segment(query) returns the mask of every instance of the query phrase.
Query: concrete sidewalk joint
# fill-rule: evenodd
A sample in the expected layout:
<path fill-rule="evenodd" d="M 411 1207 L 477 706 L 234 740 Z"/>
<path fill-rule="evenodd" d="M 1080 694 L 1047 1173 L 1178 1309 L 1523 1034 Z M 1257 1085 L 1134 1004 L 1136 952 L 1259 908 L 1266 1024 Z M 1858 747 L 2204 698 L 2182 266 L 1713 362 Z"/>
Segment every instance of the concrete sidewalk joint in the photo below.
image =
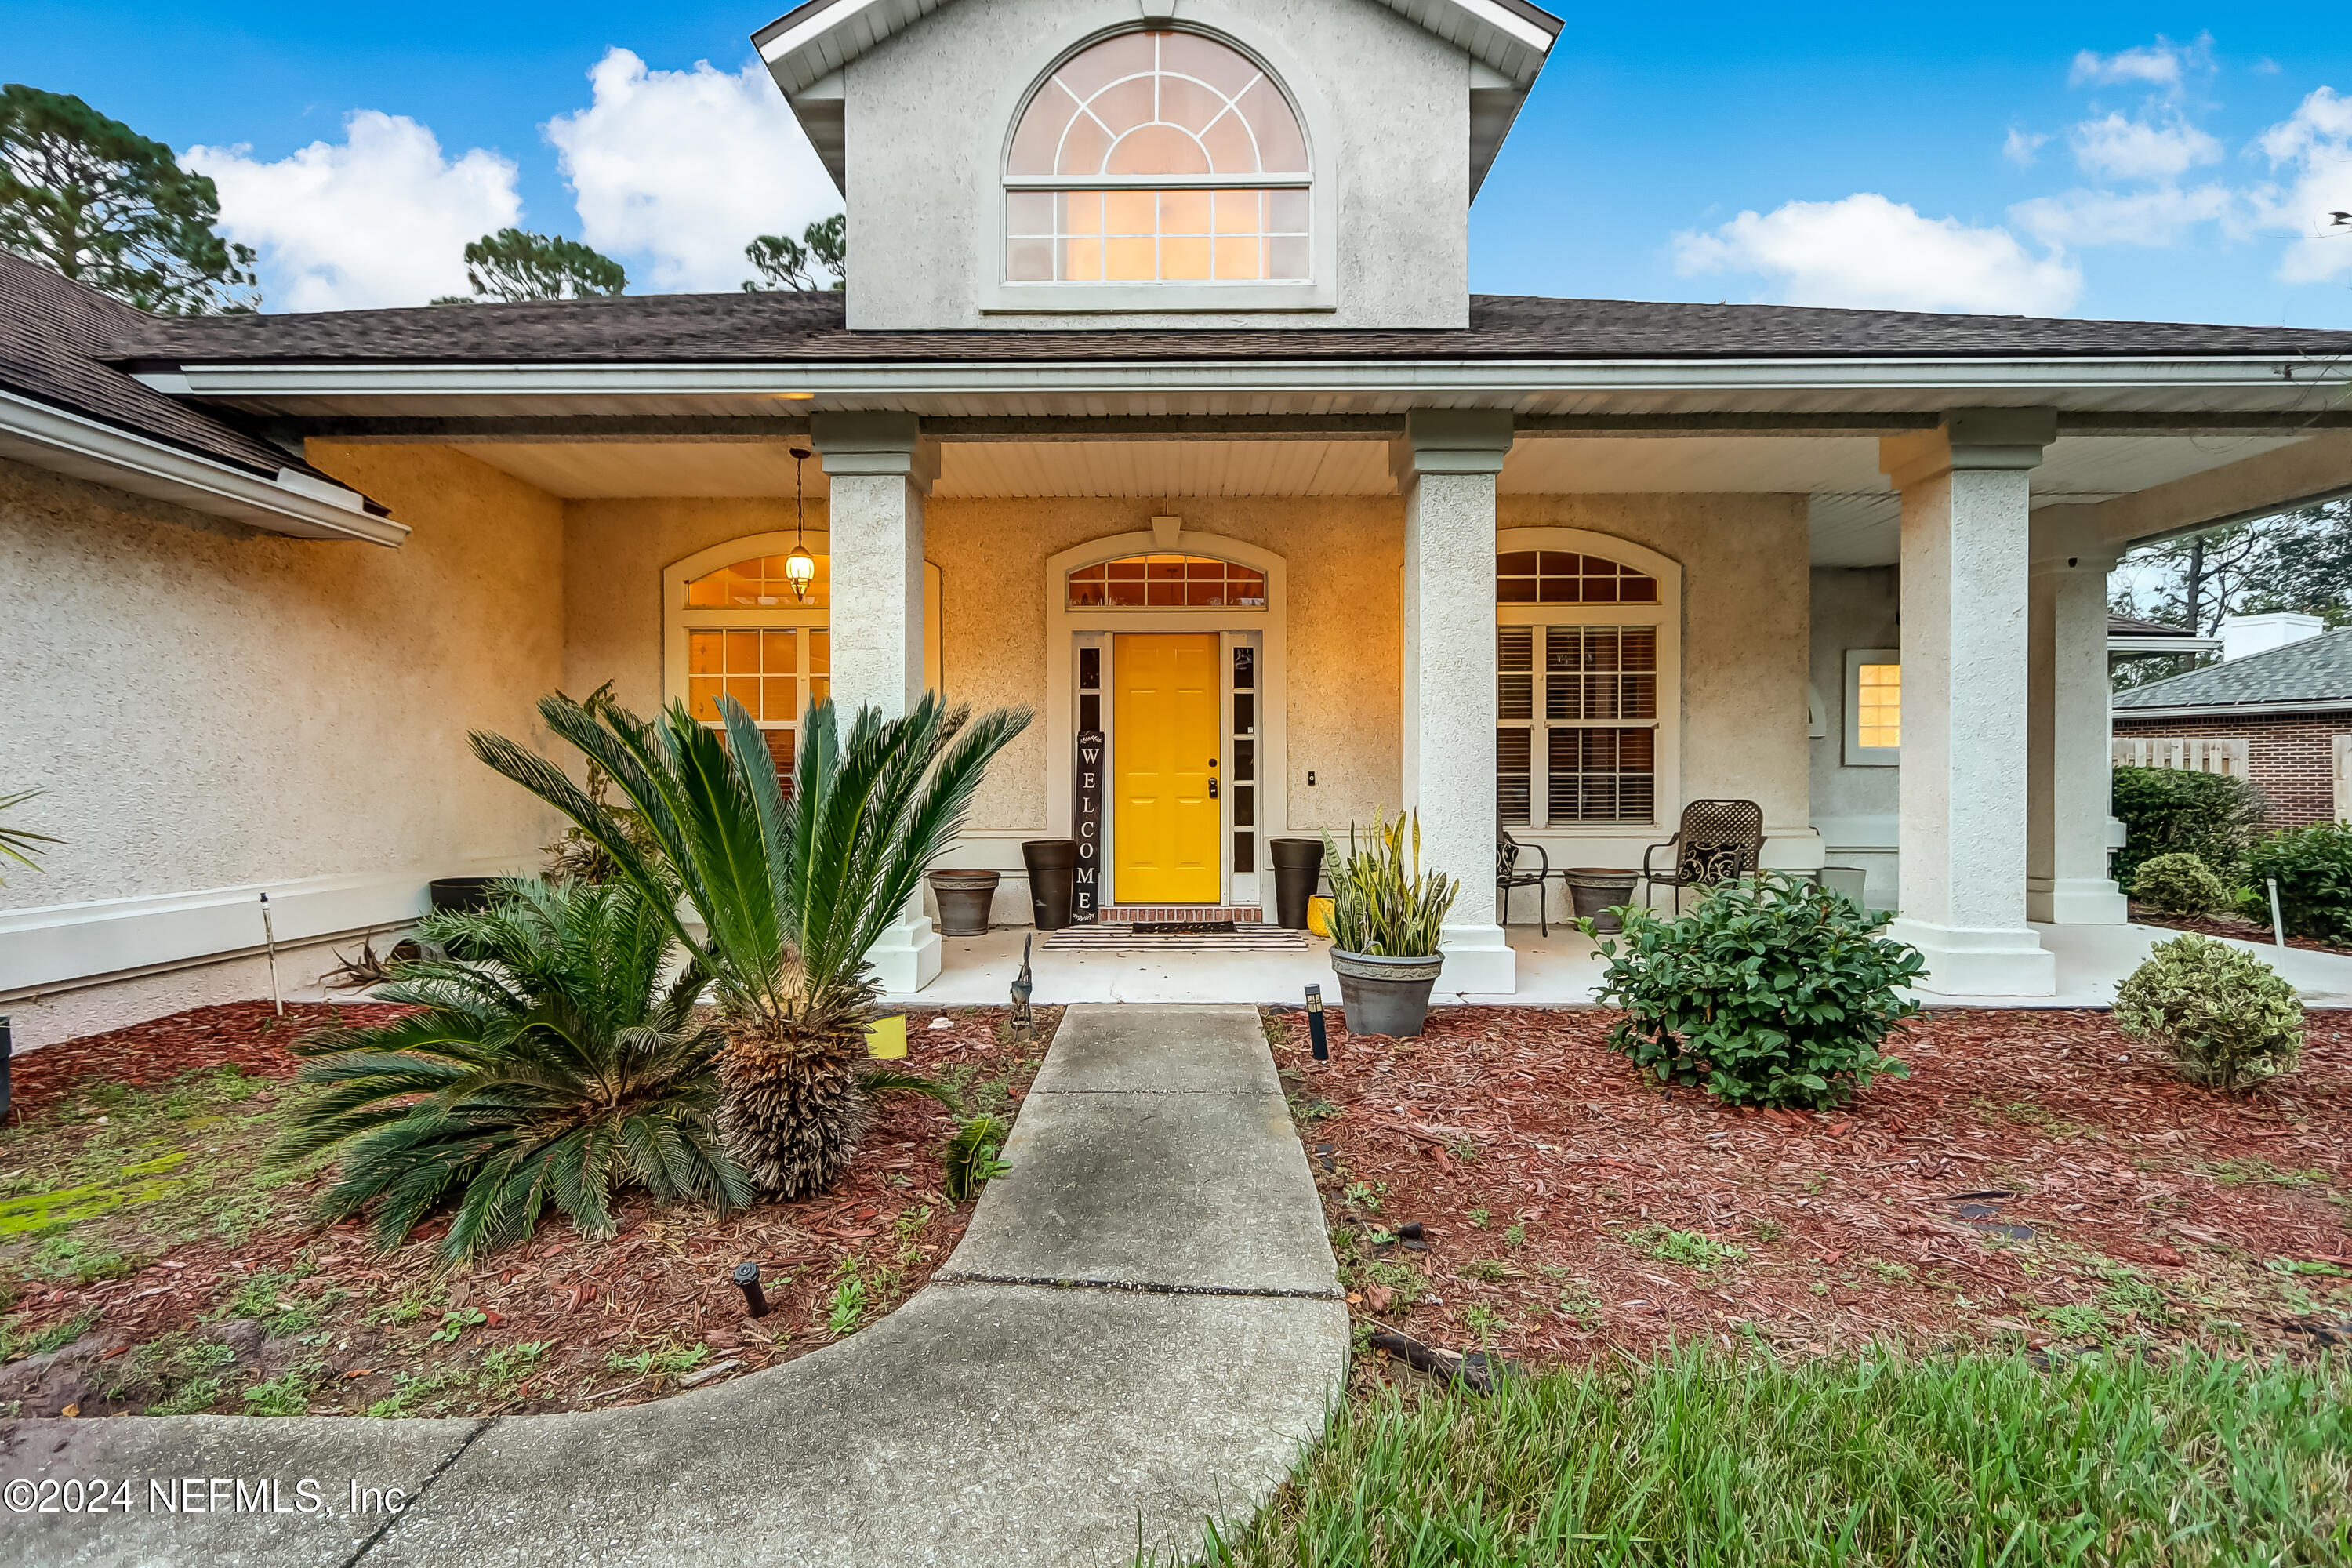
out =
<path fill-rule="evenodd" d="M 1118 1290 L 1179 1296 L 1188 1295 L 1260 1298 L 1280 1300 L 1345 1300 L 1344 1292 L 1335 1286 L 1329 1289 L 1290 1289 L 1120 1281 L 1117 1280 L 1005 1276 L 965 1271 L 941 1272 L 932 1275 L 930 1284 L 943 1286 L 979 1284 L 1020 1285 L 1048 1289 L 1079 1290 Z"/>

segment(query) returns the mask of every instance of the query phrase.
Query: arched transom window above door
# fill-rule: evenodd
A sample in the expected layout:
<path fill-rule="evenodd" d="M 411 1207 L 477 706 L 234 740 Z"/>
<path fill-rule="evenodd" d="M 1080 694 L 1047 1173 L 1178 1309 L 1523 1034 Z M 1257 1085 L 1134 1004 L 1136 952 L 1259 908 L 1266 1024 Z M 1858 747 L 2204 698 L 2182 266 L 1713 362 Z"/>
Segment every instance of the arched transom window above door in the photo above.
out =
<path fill-rule="evenodd" d="M 1267 600 L 1265 574 L 1251 567 L 1197 555 L 1156 553 L 1129 556 L 1069 571 L 1066 580 L 1066 605 L 1073 609 L 1134 608 L 1266 608 Z"/>
<path fill-rule="evenodd" d="M 1564 529 L 1506 531 L 1496 558 L 1497 810 L 1506 828 L 1602 828 L 1620 824 L 1654 825 L 1678 808 L 1678 567 L 1627 543 Z"/>
<path fill-rule="evenodd" d="M 824 609 L 829 605 L 829 556 L 814 554 L 813 577 L 796 588 L 788 570 L 789 552 L 740 559 L 690 579 L 685 584 L 684 607 L 690 609 Z"/>
<path fill-rule="evenodd" d="M 1065 60 L 1032 95 L 1013 133 L 1005 164 L 1005 279 L 1011 282 L 1244 284 L 1309 279 L 1312 179 L 1307 142 L 1296 109 L 1263 67 L 1229 44 L 1192 32 L 1151 30 L 1119 34 L 1088 46 Z"/>

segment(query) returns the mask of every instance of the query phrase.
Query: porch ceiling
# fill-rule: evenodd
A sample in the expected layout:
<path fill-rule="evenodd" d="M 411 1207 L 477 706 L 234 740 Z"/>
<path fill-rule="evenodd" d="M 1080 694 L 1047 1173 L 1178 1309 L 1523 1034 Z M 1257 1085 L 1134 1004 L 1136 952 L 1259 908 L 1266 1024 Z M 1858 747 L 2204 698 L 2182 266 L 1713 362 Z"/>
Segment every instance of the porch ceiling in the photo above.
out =
<path fill-rule="evenodd" d="M 1534 436 L 1517 445 L 1498 481 L 1504 493 L 1778 493 L 1812 496 L 1812 557 L 1817 565 L 1872 565 L 1896 559 L 1897 504 L 1877 466 L 1877 439 L 1864 436 L 1663 437 Z M 955 498 L 1384 496 L 1394 492 L 1383 440 L 1282 439 L 946 441 L 935 494 Z M 609 497 L 790 498 L 794 468 L 783 440 L 464 442 L 462 450 L 565 500 Z M 2294 445 L 2297 438 L 2271 436 L 2060 437 L 2033 479 L 2037 500 L 2050 504 L 2099 502 Z M 804 477 L 812 499 L 827 493 L 821 463 L 810 461 Z"/>

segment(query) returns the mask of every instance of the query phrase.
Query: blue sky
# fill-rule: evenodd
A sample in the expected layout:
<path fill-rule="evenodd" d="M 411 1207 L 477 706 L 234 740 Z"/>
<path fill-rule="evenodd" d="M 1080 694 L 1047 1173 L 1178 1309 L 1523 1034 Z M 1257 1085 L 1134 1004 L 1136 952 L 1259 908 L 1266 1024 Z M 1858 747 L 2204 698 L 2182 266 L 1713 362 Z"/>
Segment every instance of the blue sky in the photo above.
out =
<path fill-rule="evenodd" d="M 1575 14 L 1473 213 L 1473 286 L 1484 291 L 1989 309 L 2352 327 L 2352 241 L 2298 240 L 2317 207 L 2352 204 L 2352 23 L 2337 5 L 1904 7 L 1606 6 Z M 272 308 L 390 302 L 446 289 L 449 233 L 508 216 L 613 249 L 642 287 L 730 287 L 745 227 L 792 228 L 839 203 L 791 139 L 789 116 L 754 73 L 746 35 L 773 13 L 728 5 L 379 5 L 0 3 L 0 77 L 70 92 L 184 151 L 219 179 L 236 229 L 260 245 Z M 703 153 L 761 142 L 755 179 Z"/>

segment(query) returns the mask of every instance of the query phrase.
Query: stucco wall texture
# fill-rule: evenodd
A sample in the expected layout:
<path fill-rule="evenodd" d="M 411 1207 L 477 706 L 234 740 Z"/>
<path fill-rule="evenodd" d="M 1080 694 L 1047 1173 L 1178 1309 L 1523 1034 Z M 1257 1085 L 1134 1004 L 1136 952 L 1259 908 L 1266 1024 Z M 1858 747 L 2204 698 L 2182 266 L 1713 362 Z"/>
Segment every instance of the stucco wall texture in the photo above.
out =
<path fill-rule="evenodd" d="M 1283 555 L 1288 566 L 1286 811 L 1292 830 L 1344 825 L 1397 806 L 1402 788 L 1403 503 L 1397 498 L 1221 498 L 979 500 L 933 497 L 925 503 L 926 556 L 941 572 L 943 682 L 950 697 L 982 707 L 1042 701 L 1046 681 L 1046 558 L 1097 537 L 1148 531 L 1153 516 L 1179 515 L 1186 531 L 1229 536 Z M 1501 496 L 1497 528 L 1565 526 L 1629 539 L 1684 563 L 1684 775 L 1685 795 L 1757 798 L 1772 829 L 1802 831 L 1808 821 L 1805 686 L 1810 643 L 1804 499 L 1753 495 Z M 658 703 L 662 686 L 660 573 L 666 564 L 726 540 L 791 526 L 790 502 L 660 500 L 567 502 L 565 689 L 578 694 L 613 679 L 619 699 L 644 712 Z M 992 772 L 971 816 L 975 832 L 1016 836 L 1045 831 L 1046 740 L 1042 723 L 1019 737 Z M 809 527 L 824 528 L 824 508 L 811 505 Z"/>
<path fill-rule="evenodd" d="M 443 447 L 313 447 L 312 461 L 389 504 L 415 531 L 400 550 L 258 533 L 33 468 L 0 461 L 0 683 L 8 721 L 0 727 L 0 789 L 47 792 L 21 824 L 62 837 L 35 872 L 9 876 L 0 909 L 19 909 L 323 876 L 431 867 L 524 851 L 552 836 L 548 813 L 474 760 L 465 746 L 469 726 L 536 735 L 531 704 L 562 673 L 562 506 L 538 489 Z"/>
<path fill-rule="evenodd" d="M 949 697 L 982 707 L 1042 703 L 1046 681 L 1046 558 L 1097 537 L 1149 531 L 1152 516 L 1181 515 L 1185 528 L 1232 536 L 1283 555 L 1288 563 L 1288 804 L 1293 827 L 1346 821 L 1394 806 L 1399 793 L 1402 521 L 1395 499 L 976 500 L 933 497 L 925 501 L 926 559 L 941 569 L 942 679 Z M 617 698 L 643 712 L 658 703 L 662 686 L 660 572 L 671 562 L 726 540 L 791 526 L 791 505 L 742 500 L 614 500 L 569 502 L 567 563 L 570 613 L 565 676 L 575 694 L 614 679 Z M 970 817 L 974 831 L 1034 837 L 1045 831 L 1046 731 L 1040 722 L 1020 736 L 991 772 Z M 809 527 L 826 527 L 824 508 L 811 505 Z"/>
<path fill-rule="evenodd" d="M 1899 768 L 1881 765 L 1846 766 L 1843 744 L 1846 722 L 1845 656 L 1848 650 L 1900 647 L 1897 570 L 1892 566 L 1855 569 L 1824 568 L 1811 572 L 1811 681 L 1822 704 L 1826 734 L 1810 742 L 1812 819 L 1822 828 L 1826 863 L 1860 868 L 1869 875 L 1867 895 L 1874 908 L 1895 908 L 1898 898 L 1897 860 L 1895 846 L 1899 808 Z"/>

